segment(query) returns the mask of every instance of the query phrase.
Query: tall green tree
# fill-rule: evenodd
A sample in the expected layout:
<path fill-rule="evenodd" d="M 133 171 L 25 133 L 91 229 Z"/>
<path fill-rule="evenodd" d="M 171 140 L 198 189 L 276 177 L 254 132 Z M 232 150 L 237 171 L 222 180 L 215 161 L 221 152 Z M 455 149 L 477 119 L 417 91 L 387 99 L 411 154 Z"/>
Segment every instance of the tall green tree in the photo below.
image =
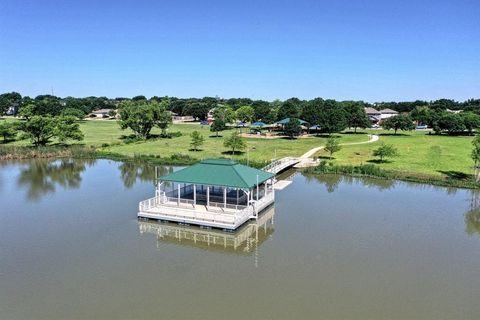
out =
<path fill-rule="evenodd" d="M 230 149 L 232 154 L 235 154 L 236 151 L 241 151 L 245 149 L 246 145 L 245 141 L 241 138 L 240 134 L 236 131 L 234 131 L 230 136 L 225 138 L 224 143 L 224 147 L 225 147 Z"/>
<path fill-rule="evenodd" d="M 140 100 L 136 101 L 125 101 L 119 109 L 120 117 L 118 121 L 121 129 L 130 129 L 139 137 L 144 139 L 148 138 L 153 127 L 158 126 L 164 131 L 171 122 L 171 114 L 167 111 L 165 106 L 155 101 L 147 101 Z"/>
<path fill-rule="evenodd" d="M 337 152 L 341 150 L 341 146 L 339 143 L 337 138 L 333 137 L 329 137 L 326 144 L 325 149 L 330 155 L 330 160 L 332 157 L 333 153 Z"/>
<path fill-rule="evenodd" d="M 253 119 L 254 114 L 254 110 L 252 106 L 248 105 L 247 105 L 239 107 L 236 111 L 236 118 L 241 121 L 247 123 L 247 122 L 251 122 Z"/>
<path fill-rule="evenodd" d="M 320 121 L 320 116 L 324 102 L 324 100 L 320 98 L 315 98 L 315 99 L 308 101 L 304 106 L 302 112 L 302 116 L 303 120 L 307 121 L 310 125 L 318 125 Z"/>
<path fill-rule="evenodd" d="M 260 121 L 264 122 L 268 124 L 275 122 L 277 116 L 276 111 L 277 110 L 278 110 L 273 103 L 271 105 L 269 102 L 261 100 L 257 100 L 252 102 L 252 106 L 254 110 L 254 114 L 253 119 L 255 121 Z"/>
<path fill-rule="evenodd" d="M 11 92 L 9 93 L 5 93 L 0 95 L 0 116 L 7 112 L 9 108 L 15 106 L 19 106 L 22 100 L 22 96 L 19 93 L 15 92 Z"/>
<path fill-rule="evenodd" d="M 225 130 L 226 128 L 226 123 L 220 118 L 216 119 L 215 119 L 210 126 L 210 130 L 211 132 L 215 132 L 217 138 L 218 136 L 219 138 L 219 132 Z"/>
<path fill-rule="evenodd" d="M 191 145 L 193 150 L 196 151 L 197 151 L 199 146 L 201 146 L 204 142 L 204 138 L 202 134 L 196 130 L 195 130 L 190 134 L 191 138 L 191 142 L 190 145 Z"/>
<path fill-rule="evenodd" d="M 295 118 L 290 118 L 290 121 L 286 124 L 284 126 L 283 130 L 285 135 L 292 139 L 297 137 L 297 136 L 301 134 L 302 130 L 301 125 L 299 119 Z"/>
<path fill-rule="evenodd" d="M 382 125 L 384 129 L 388 130 L 393 129 L 396 135 L 398 130 L 406 131 L 410 131 L 416 128 L 412 118 L 408 115 L 406 115 L 400 114 L 395 116 L 385 119 Z"/>
<path fill-rule="evenodd" d="M 348 127 L 353 128 L 355 133 L 358 127 L 363 129 L 371 127 L 371 122 L 367 115 L 365 111 L 365 104 L 362 102 L 346 102 L 344 106 L 347 118 Z"/>
<path fill-rule="evenodd" d="M 4 144 L 5 143 L 9 141 L 14 139 L 16 135 L 16 126 L 13 122 L 1 121 L 0 122 L 0 135 L 3 139 Z"/>
<path fill-rule="evenodd" d="M 56 132 L 56 127 L 57 123 L 56 119 L 50 116 L 32 116 L 30 119 L 25 121 L 20 124 L 19 128 L 23 133 L 23 137 L 31 140 L 34 145 L 39 146 L 44 146 L 55 136 Z"/>
<path fill-rule="evenodd" d="M 202 120 L 207 119 L 207 115 L 210 109 L 210 105 L 201 101 L 189 100 L 186 104 L 185 108 L 184 109 L 183 115 L 186 115 L 194 117 L 195 119 L 199 119 Z"/>
<path fill-rule="evenodd" d="M 56 118 L 56 121 L 54 133 L 59 142 L 63 144 L 68 140 L 73 140 L 80 141 L 84 139 L 84 136 L 75 117 L 71 116 L 64 116 Z"/>
<path fill-rule="evenodd" d="M 279 121 L 280 120 L 287 118 L 299 118 L 302 112 L 302 102 L 297 98 L 290 98 L 283 102 L 283 103 L 278 111 L 277 117 Z"/>
<path fill-rule="evenodd" d="M 231 107 L 227 105 L 220 104 L 214 109 L 213 114 L 214 120 L 219 119 L 224 123 L 226 124 L 234 122 L 235 118 L 235 113 Z"/>
<path fill-rule="evenodd" d="M 477 135 L 472 142 L 473 148 L 471 153 L 471 157 L 474 162 L 475 166 L 475 168 L 478 168 L 480 165 L 480 136 Z"/>
<path fill-rule="evenodd" d="M 471 134 L 472 134 L 474 130 L 478 129 L 480 126 L 480 116 L 472 112 L 462 112 L 461 114 L 460 112 L 460 117 L 462 120 L 466 130 Z"/>
<path fill-rule="evenodd" d="M 445 131 L 449 134 L 456 134 L 464 132 L 466 129 L 466 127 L 462 118 L 459 114 L 452 113 L 448 112 L 443 112 L 445 113 L 442 113 L 438 121 L 438 129 L 441 131 Z"/>
<path fill-rule="evenodd" d="M 319 124 L 322 131 L 329 134 L 342 131 L 347 128 L 347 115 L 344 108 L 338 103 L 334 100 L 325 100 L 320 112 L 319 117 Z"/>

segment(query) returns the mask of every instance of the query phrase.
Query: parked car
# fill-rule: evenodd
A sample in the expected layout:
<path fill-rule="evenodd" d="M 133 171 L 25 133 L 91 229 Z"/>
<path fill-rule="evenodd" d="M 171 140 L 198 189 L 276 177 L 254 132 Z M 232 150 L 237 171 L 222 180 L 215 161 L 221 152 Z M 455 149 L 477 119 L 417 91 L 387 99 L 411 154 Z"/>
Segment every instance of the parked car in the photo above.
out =
<path fill-rule="evenodd" d="M 380 128 L 381 127 L 377 124 L 374 124 L 370 127 L 376 129 Z"/>
<path fill-rule="evenodd" d="M 417 125 L 416 128 L 416 130 L 423 130 L 428 128 L 428 126 L 426 125 Z"/>

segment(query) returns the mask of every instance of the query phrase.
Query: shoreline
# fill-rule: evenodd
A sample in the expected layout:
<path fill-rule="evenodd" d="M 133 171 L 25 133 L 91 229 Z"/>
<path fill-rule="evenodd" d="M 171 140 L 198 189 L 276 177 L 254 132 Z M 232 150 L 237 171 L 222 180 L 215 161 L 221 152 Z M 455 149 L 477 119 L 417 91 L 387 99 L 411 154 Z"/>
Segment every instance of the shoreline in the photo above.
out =
<path fill-rule="evenodd" d="M 141 154 L 130 156 L 97 149 L 91 146 L 73 146 L 50 146 L 35 148 L 22 146 L 8 147 L 0 148 L 0 161 L 43 159 L 59 159 L 63 158 L 84 159 L 88 158 L 93 159 L 107 159 L 117 161 L 139 161 L 155 165 L 176 165 L 180 166 L 191 165 L 201 160 L 184 154 L 175 154 L 168 157 Z M 473 180 L 473 175 L 464 174 L 462 179 L 451 177 L 442 177 L 426 174 L 411 172 L 387 170 L 378 167 L 372 164 L 354 165 L 332 165 L 324 162 L 317 166 L 297 169 L 295 169 L 308 174 L 339 174 L 354 177 L 365 177 L 386 180 L 395 180 L 419 183 L 437 186 L 473 189 L 480 189 L 480 183 Z M 267 162 L 250 161 L 249 165 L 253 167 L 260 168 L 265 166 Z M 237 159 L 238 162 L 246 164 L 245 159 Z"/>

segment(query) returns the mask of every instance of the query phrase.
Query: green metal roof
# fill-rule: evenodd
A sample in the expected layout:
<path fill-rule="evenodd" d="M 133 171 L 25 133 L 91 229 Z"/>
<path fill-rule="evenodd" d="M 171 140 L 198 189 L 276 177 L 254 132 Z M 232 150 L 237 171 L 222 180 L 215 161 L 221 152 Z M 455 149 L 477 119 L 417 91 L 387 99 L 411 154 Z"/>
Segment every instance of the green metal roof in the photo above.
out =
<path fill-rule="evenodd" d="M 257 175 L 258 177 L 258 184 L 274 177 L 274 175 L 268 172 L 240 164 L 235 161 L 226 159 L 207 159 L 191 166 L 167 175 L 160 177 L 159 180 L 172 182 L 200 184 L 216 186 L 222 186 L 240 188 L 251 188 L 257 185 Z"/>
<path fill-rule="evenodd" d="M 291 118 L 286 118 L 277 122 L 276 123 L 276 124 L 280 124 L 285 125 L 289 123 Z M 304 124 L 308 122 L 307 121 L 300 119 L 298 119 L 300 123 L 300 124 Z"/>

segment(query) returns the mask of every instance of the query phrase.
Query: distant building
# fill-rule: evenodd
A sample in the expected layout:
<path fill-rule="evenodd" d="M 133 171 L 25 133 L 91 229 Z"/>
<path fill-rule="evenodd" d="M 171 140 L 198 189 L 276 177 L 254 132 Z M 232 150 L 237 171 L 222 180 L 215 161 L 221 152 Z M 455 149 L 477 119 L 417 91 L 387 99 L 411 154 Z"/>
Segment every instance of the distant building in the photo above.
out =
<path fill-rule="evenodd" d="M 112 110 L 115 110 L 113 109 L 100 109 L 92 112 L 89 116 L 93 118 L 108 118 L 111 116 L 109 115 Z"/>
<path fill-rule="evenodd" d="M 382 120 L 385 119 L 395 116 L 399 114 L 397 111 L 390 109 L 387 108 L 387 109 L 380 110 Z"/>
<path fill-rule="evenodd" d="M 371 107 L 366 107 L 365 110 L 366 113 L 369 118 L 374 124 L 378 123 L 381 119 L 381 112 Z"/>
<path fill-rule="evenodd" d="M 463 112 L 463 110 L 456 110 L 446 109 L 446 111 L 452 113 L 457 114 Z"/>

